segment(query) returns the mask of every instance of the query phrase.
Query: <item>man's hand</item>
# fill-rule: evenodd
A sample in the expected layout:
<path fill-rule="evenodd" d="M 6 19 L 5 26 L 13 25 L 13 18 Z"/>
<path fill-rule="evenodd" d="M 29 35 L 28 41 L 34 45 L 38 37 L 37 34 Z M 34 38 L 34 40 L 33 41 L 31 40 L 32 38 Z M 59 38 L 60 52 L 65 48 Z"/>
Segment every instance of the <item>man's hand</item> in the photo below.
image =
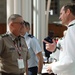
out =
<path fill-rule="evenodd" d="M 52 73 L 51 66 L 50 64 L 47 69 L 47 71 L 50 75 Z"/>
<path fill-rule="evenodd" d="M 50 43 L 44 40 L 42 41 L 46 43 L 46 49 L 51 52 L 53 52 L 54 51 L 56 47 L 56 43 L 54 39 L 53 38 L 53 43 Z"/>

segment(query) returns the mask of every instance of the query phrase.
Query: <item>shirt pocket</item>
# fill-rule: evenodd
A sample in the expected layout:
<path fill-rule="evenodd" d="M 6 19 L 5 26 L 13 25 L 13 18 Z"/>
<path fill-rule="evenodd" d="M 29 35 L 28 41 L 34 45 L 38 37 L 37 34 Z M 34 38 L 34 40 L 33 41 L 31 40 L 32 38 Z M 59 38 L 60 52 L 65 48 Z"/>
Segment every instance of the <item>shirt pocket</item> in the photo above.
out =
<path fill-rule="evenodd" d="M 12 61 L 17 59 L 16 55 L 17 56 L 18 56 L 17 51 L 16 51 L 14 46 L 9 46 L 11 45 L 7 46 L 6 47 L 4 51 L 3 50 L 1 57 L 2 55 L 2 59 L 3 58 L 6 60 Z"/>
<path fill-rule="evenodd" d="M 9 57 L 9 59 L 13 60 L 11 61 L 15 61 L 18 60 L 16 59 L 20 57 L 19 56 L 17 50 L 14 48 L 9 48 L 9 51 L 8 49 L 7 53 Z"/>

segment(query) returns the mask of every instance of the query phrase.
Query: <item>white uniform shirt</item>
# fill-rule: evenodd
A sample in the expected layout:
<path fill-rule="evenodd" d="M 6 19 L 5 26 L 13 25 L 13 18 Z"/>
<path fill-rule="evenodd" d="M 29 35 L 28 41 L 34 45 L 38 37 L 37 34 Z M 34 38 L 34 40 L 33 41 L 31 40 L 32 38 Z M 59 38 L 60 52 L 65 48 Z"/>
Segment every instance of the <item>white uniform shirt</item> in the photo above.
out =
<path fill-rule="evenodd" d="M 63 49 L 63 45 L 64 37 L 60 39 L 59 39 L 57 43 L 57 47 L 59 47 L 59 49 L 55 49 L 57 50 L 50 55 L 51 57 L 56 59 L 57 61 L 61 59 L 63 57 L 61 56 Z M 59 58 L 59 56 L 60 56 L 60 57 Z"/>
<path fill-rule="evenodd" d="M 60 48 L 59 52 L 60 50 L 59 55 L 59 60 L 63 58 L 64 57 L 60 55 L 63 55 L 62 52 L 63 54 L 62 50 L 63 52 L 64 40 L 64 36 L 63 38 L 58 40 L 57 47 L 61 47 Z"/>
<path fill-rule="evenodd" d="M 60 59 L 59 60 L 59 61 L 51 64 L 52 71 L 56 74 L 59 75 L 75 75 L 75 20 L 71 21 L 73 22 L 70 22 L 66 35 L 64 39 L 63 46 L 63 50 L 60 56 L 62 58 Z M 70 26 L 71 24 L 72 26 Z M 72 25 L 72 24 L 73 24 L 74 25 Z"/>
<path fill-rule="evenodd" d="M 30 34 L 26 33 L 24 37 L 25 37 L 26 44 L 27 44 L 30 55 L 30 59 L 28 61 L 28 68 L 36 66 L 38 66 L 38 60 L 36 54 L 42 51 L 42 50 L 38 41 L 35 37 L 31 37 L 27 36 Z"/>

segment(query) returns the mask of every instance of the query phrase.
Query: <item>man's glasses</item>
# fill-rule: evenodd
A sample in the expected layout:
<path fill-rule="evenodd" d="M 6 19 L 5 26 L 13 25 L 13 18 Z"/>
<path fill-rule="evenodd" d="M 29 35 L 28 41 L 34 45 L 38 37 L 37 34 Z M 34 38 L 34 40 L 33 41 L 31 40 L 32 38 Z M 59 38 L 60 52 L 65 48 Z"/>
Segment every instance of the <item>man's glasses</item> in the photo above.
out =
<path fill-rule="evenodd" d="M 21 25 L 25 25 L 27 23 L 24 21 L 22 22 L 13 22 Z"/>

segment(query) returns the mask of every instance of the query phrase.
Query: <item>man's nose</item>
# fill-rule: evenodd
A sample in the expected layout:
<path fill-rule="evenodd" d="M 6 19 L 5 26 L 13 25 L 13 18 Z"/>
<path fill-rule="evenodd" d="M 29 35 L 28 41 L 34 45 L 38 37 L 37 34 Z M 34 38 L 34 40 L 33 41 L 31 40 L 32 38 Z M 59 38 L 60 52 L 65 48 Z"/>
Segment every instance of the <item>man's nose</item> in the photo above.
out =
<path fill-rule="evenodd" d="M 59 18 L 60 20 L 60 15 Z"/>

